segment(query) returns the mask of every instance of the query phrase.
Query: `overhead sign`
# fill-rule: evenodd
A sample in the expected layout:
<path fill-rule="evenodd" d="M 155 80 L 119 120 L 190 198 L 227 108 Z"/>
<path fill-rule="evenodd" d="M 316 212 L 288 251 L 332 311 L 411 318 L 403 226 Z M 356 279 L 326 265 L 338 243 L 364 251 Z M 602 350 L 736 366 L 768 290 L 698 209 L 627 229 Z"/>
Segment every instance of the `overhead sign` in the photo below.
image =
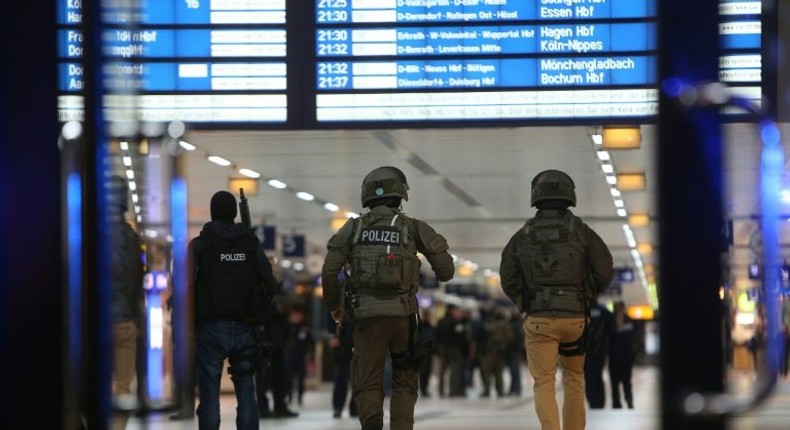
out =
<path fill-rule="evenodd" d="M 615 278 L 617 282 L 624 283 L 629 283 L 635 281 L 634 270 L 631 268 L 615 268 L 614 270 L 615 274 Z"/>
<path fill-rule="evenodd" d="M 255 231 L 256 235 L 260 241 L 261 245 L 264 250 L 274 250 L 276 246 L 276 228 L 273 226 L 267 226 L 264 225 L 260 226 L 256 226 Z"/>
<path fill-rule="evenodd" d="M 644 117 L 657 114 L 656 4 L 654 0 L 567 1 L 539 0 L 455 1 L 403 1 L 389 0 L 366 2 L 316 0 L 316 76 L 317 82 L 316 114 L 318 122 L 349 121 L 416 121 L 560 119 Z"/>
<path fill-rule="evenodd" d="M 136 114 L 142 121 L 165 122 L 180 120 L 190 123 L 266 123 L 283 124 L 287 121 L 286 0 L 149 0 L 139 2 L 139 7 L 103 7 L 103 17 L 111 28 L 103 32 L 103 52 L 108 62 L 105 70 L 107 88 L 122 93 L 132 91 L 140 95 Z M 81 119 L 79 96 L 84 86 L 84 71 L 80 61 L 83 55 L 82 6 L 80 1 L 58 0 L 58 22 L 59 90 L 66 95 L 61 97 L 60 114 L 62 120 Z M 124 118 L 116 107 L 125 105 L 120 96 L 109 96 L 105 101 L 108 119 Z"/>
<path fill-rule="evenodd" d="M 373 1 L 315 0 L 316 118 L 318 123 L 356 122 L 521 121 L 646 118 L 658 114 L 656 23 L 656 0 L 462 0 L 379 0 Z M 722 57 L 722 81 L 734 84 L 748 82 L 736 90 L 753 99 L 760 100 L 760 2 L 724 1 L 720 4 L 722 47 L 727 51 Z"/>
<path fill-rule="evenodd" d="M 304 257 L 306 253 L 305 252 L 305 236 L 303 235 L 291 234 L 293 235 L 282 235 L 282 253 L 283 257 Z"/>
<path fill-rule="evenodd" d="M 307 1 L 261 0 L 142 0 L 137 7 L 105 7 L 102 13 L 108 28 L 102 33 L 108 88 L 137 93 L 136 115 L 140 120 L 168 122 L 179 119 L 191 124 L 239 124 L 240 129 L 274 125 L 291 129 L 392 126 L 392 122 L 418 124 L 475 122 L 485 124 L 559 122 L 586 124 L 635 122 L 655 117 L 658 111 L 657 54 L 657 0 L 323 0 Z M 762 3 L 754 1 L 719 0 L 721 53 L 719 78 L 739 94 L 758 103 L 762 100 Z M 81 1 L 57 0 L 60 109 L 61 120 L 83 119 L 81 93 L 84 86 L 82 16 Z M 130 106 L 130 102 L 117 94 L 106 99 L 108 119 L 129 119 L 118 108 Z"/>

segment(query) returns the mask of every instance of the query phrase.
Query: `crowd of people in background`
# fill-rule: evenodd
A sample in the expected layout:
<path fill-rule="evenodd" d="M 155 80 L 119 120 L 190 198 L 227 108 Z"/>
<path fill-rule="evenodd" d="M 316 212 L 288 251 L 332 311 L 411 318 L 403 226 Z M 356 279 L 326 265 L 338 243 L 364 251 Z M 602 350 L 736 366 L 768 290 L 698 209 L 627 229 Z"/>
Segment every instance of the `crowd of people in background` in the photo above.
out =
<path fill-rule="evenodd" d="M 434 343 L 433 355 L 420 370 L 420 397 L 501 399 L 522 396 L 526 358 L 522 325 L 523 315 L 514 308 L 492 305 L 473 310 L 448 303 L 439 319 L 428 309 L 421 313 L 421 337 Z M 297 407 L 301 407 L 309 393 L 307 380 L 310 375 L 320 379 L 316 344 L 324 342 L 325 365 L 332 366 L 328 373 L 332 387 L 331 405 L 334 418 L 357 417 L 356 406 L 351 392 L 350 369 L 353 347 L 351 324 L 345 323 L 338 329 L 329 315 L 322 321 L 323 333 L 312 333 L 308 310 L 303 306 L 285 306 L 276 304 L 272 316 L 276 321 L 275 353 L 267 371 L 260 372 L 256 377 L 260 418 L 283 418 L 298 417 Z M 592 317 L 605 319 L 605 329 L 600 345 L 593 354 L 588 354 L 585 366 L 585 383 L 588 405 L 591 409 L 634 407 L 632 371 L 641 347 L 636 337 L 634 322 L 627 316 L 622 301 L 613 305 L 614 312 L 599 304 Z M 385 370 L 385 393 L 389 388 Z M 609 380 L 603 380 L 608 372 Z"/>
<path fill-rule="evenodd" d="M 424 398 L 486 398 L 521 397 L 523 393 L 523 371 L 526 365 L 522 324 L 523 315 L 514 308 L 490 305 L 473 310 L 451 304 L 441 305 L 442 312 L 439 318 L 432 308 L 421 311 L 421 337 L 434 343 L 433 356 L 420 371 L 420 396 Z M 306 385 L 308 374 L 317 369 L 316 344 L 325 340 L 327 359 L 331 363 L 332 405 L 334 418 L 356 417 L 356 407 L 351 392 L 349 368 L 353 349 L 350 324 L 344 324 L 339 331 L 328 313 L 321 326 L 326 328 L 324 334 L 313 334 L 307 310 L 298 306 L 291 309 L 281 309 L 281 326 L 284 375 L 281 414 L 262 414 L 261 417 L 297 417 L 298 413 L 290 411 L 289 405 L 302 405 L 305 397 L 309 395 Z M 592 321 L 600 319 L 604 329 L 598 348 L 587 353 L 585 363 L 585 392 L 589 409 L 635 408 L 633 369 L 645 353 L 640 325 L 627 316 L 625 302 L 618 301 L 608 307 L 598 303 L 592 309 Z M 782 334 L 787 344 L 785 360 L 780 360 L 780 377 L 787 378 L 790 361 L 790 323 L 785 322 Z M 761 352 L 759 330 L 749 347 L 756 356 Z"/>
<path fill-rule="evenodd" d="M 309 296 L 299 297 L 293 293 L 293 279 L 288 279 L 289 291 L 283 291 L 283 281 L 276 282 L 271 271 L 276 263 L 262 254 L 259 259 L 271 288 L 263 311 L 256 322 L 271 348 L 265 363 L 251 359 L 247 352 L 253 341 L 250 328 L 247 345 L 231 345 L 221 352 L 212 348 L 217 342 L 232 339 L 233 325 L 228 326 L 226 317 L 201 320 L 202 312 L 216 312 L 221 306 L 205 307 L 197 300 L 198 332 L 198 373 L 203 372 L 203 386 L 198 385 L 202 407 L 197 407 L 197 417 L 204 421 L 218 423 L 218 404 L 222 371 L 221 359 L 230 361 L 235 389 L 244 391 L 247 400 L 240 398 L 239 422 L 249 422 L 252 429 L 259 418 L 295 418 L 309 393 L 307 380 L 332 381 L 331 407 L 335 418 L 360 416 L 352 387 L 354 348 L 353 324 L 349 321 L 341 322 L 325 310 L 317 314 Z M 529 367 L 525 348 L 524 313 L 511 303 L 478 301 L 474 306 L 460 306 L 453 303 L 438 303 L 419 311 L 419 340 L 432 345 L 431 355 L 419 369 L 419 397 L 490 399 L 522 396 L 524 377 L 521 372 Z M 622 408 L 635 409 L 633 369 L 645 352 L 644 325 L 629 318 L 625 302 L 617 300 L 607 306 L 596 301 L 591 302 L 589 324 L 602 327 L 598 342 L 584 352 L 584 395 L 589 409 Z M 133 282 L 116 282 L 113 297 L 115 355 L 113 389 L 119 411 L 113 428 L 124 428 L 132 407 L 123 403 L 132 401 L 131 385 L 137 363 L 136 339 L 143 307 L 141 290 L 134 288 L 143 281 L 139 239 L 121 217 L 127 211 L 122 194 L 115 203 L 116 249 L 129 251 L 114 253 L 116 276 Z M 236 213 L 235 198 L 228 192 L 218 192 L 212 200 L 212 221 L 204 226 L 205 236 L 231 234 Z M 755 371 L 763 371 L 766 361 L 766 333 L 762 314 L 758 312 L 752 335 L 746 343 Z M 785 346 L 778 361 L 779 376 L 787 379 L 790 362 L 790 312 L 785 310 L 776 344 Z M 393 364 L 388 354 L 382 373 L 384 397 L 393 396 Z M 216 253 L 199 237 L 189 245 L 210 257 L 195 260 L 207 267 Z M 193 418 L 195 405 L 188 401 L 174 419 Z M 145 413 L 145 402 L 140 393 L 143 381 L 138 378 L 138 411 Z M 234 239 L 254 241 L 239 230 Z M 244 369 L 244 365 L 254 362 L 258 368 Z M 318 374 L 325 365 L 331 371 Z M 204 278 L 212 273 L 203 267 Z M 117 190 L 125 190 L 124 186 L 116 185 Z M 215 204 L 220 197 L 226 201 Z"/>

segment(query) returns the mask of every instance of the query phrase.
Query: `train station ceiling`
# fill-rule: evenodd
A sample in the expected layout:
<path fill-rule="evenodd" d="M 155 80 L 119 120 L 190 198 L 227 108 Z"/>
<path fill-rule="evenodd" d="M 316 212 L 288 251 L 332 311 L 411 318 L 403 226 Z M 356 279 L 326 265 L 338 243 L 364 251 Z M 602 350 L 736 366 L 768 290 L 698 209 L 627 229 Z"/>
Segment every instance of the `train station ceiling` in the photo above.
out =
<path fill-rule="evenodd" d="M 507 128 L 339 130 L 319 131 L 190 131 L 182 138 L 196 148 L 185 153 L 184 172 L 188 181 L 190 235 L 196 234 L 203 222 L 209 219 L 209 199 L 216 190 L 227 189 L 238 194 L 229 179 L 246 177 L 238 172 L 245 167 L 261 174 L 255 182 L 258 190 L 247 188 L 253 223 L 274 226 L 278 234 L 305 234 L 308 255 L 300 261 L 308 272 L 319 273 L 327 241 L 348 212 L 361 213 L 360 186 L 365 175 L 376 167 L 390 165 L 404 170 L 410 187 L 408 200 L 403 207 L 408 215 L 425 220 L 448 239 L 450 251 L 474 270 L 473 279 L 498 270 L 502 248 L 535 209 L 530 207 L 530 180 L 545 169 L 560 169 L 570 174 L 575 181 L 578 205 L 571 209 L 601 235 L 612 251 L 616 267 L 634 269 L 634 281 L 623 283 L 623 297 L 632 304 L 650 304 L 647 284 L 657 281 L 660 289 L 657 233 L 661 220 L 657 208 L 656 127 L 647 125 L 640 127 L 641 143 L 638 149 L 608 150 L 608 160 L 591 136 L 601 131 L 598 127 L 529 127 Z M 726 159 L 725 216 L 733 221 L 733 245 L 730 258 L 733 283 L 745 283 L 747 266 L 756 261 L 758 174 L 760 148 L 755 129 L 747 124 L 725 126 Z M 613 192 L 603 165 L 609 164 L 614 174 L 644 174 L 645 187 L 641 190 Z M 228 160 L 232 165 L 220 166 L 206 160 L 211 154 Z M 638 224 L 629 215 L 646 215 L 647 225 Z M 326 209 L 326 202 L 338 206 L 336 212 Z M 627 215 L 618 212 L 619 198 Z M 281 188 L 269 186 L 270 179 Z"/>

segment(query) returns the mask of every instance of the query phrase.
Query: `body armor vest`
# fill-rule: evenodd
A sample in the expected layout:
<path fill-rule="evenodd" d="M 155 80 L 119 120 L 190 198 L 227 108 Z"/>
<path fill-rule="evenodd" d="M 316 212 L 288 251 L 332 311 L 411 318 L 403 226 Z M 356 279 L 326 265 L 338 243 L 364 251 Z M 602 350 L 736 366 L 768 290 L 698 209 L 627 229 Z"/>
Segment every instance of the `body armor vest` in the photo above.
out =
<path fill-rule="evenodd" d="M 196 319 L 229 318 L 250 321 L 254 315 L 256 300 L 255 288 L 261 288 L 256 258 L 256 252 L 258 243 L 253 237 L 242 237 L 235 239 L 226 239 L 214 238 L 207 250 L 200 258 L 196 282 L 197 286 L 196 297 Z"/>
<path fill-rule="evenodd" d="M 538 216 L 527 221 L 523 229 L 522 238 L 517 248 L 518 258 L 524 277 L 528 302 L 527 312 L 558 312 L 576 314 L 583 314 L 585 310 L 585 281 L 587 274 L 586 242 L 582 238 L 578 228 L 581 223 L 580 219 L 568 211 L 544 210 Z"/>
<path fill-rule="evenodd" d="M 419 279 L 420 261 L 416 255 L 416 239 L 410 235 L 410 219 L 401 214 L 382 216 L 370 213 L 361 217 L 357 222 L 353 236 L 350 256 L 351 276 L 351 283 L 355 292 L 359 298 L 359 309 L 355 311 L 357 319 L 375 316 L 404 316 L 416 312 L 416 300 L 414 296 L 419 289 Z"/>
<path fill-rule="evenodd" d="M 410 237 L 409 220 L 402 214 L 384 217 L 373 214 L 366 214 L 358 221 L 352 240 L 351 261 L 351 280 L 354 287 L 358 292 L 376 295 L 390 296 L 416 293 L 419 285 L 419 274 L 420 262 L 416 255 L 416 244 L 414 238 Z"/>

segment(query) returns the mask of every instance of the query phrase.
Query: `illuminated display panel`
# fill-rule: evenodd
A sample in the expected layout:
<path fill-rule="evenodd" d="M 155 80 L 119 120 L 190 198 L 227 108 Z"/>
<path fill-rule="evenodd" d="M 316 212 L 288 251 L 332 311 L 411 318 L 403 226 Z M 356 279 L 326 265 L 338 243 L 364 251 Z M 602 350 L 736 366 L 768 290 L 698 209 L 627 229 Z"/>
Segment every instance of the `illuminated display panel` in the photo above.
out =
<path fill-rule="evenodd" d="M 287 69 L 286 0 L 149 0 L 141 2 L 138 8 L 104 8 L 103 17 L 109 28 L 102 34 L 104 55 L 108 60 L 105 67 L 106 84 L 115 94 L 105 100 L 108 119 L 139 119 L 145 121 L 171 121 L 177 119 L 193 123 L 248 123 L 285 124 L 287 120 Z M 61 92 L 60 114 L 61 120 L 82 119 L 82 101 L 79 94 L 83 87 L 83 69 L 80 63 L 83 47 L 81 2 L 69 0 L 58 0 L 58 24 L 59 88 Z M 138 94 L 131 102 L 123 94 L 129 92 Z M 138 22 L 134 30 L 130 30 L 123 23 Z M 138 118 L 124 118 L 132 113 Z"/>
<path fill-rule="evenodd" d="M 760 1 L 745 1 L 723 0 L 719 4 L 719 11 L 721 19 L 719 30 L 722 53 L 719 66 L 719 80 L 731 86 L 738 94 L 751 100 L 759 105 L 762 103 L 763 85 L 761 48 L 762 24 L 761 20 L 762 6 Z M 730 114 L 743 114 L 742 110 L 733 108 L 724 111 Z"/>
<path fill-rule="evenodd" d="M 134 31 L 113 24 L 103 35 L 111 86 L 122 90 L 106 106 L 136 106 L 141 120 L 160 121 L 179 119 L 196 124 L 229 124 L 243 128 L 276 126 L 297 129 L 387 125 L 395 122 L 460 124 L 465 121 L 495 125 L 497 121 L 598 123 L 653 120 L 658 111 L 656 19 L 656 0 L 316 0 L 312 2 L 277 0 L 142 0 L 139 10 L 106 9 L 104 18 L 108 23 L 140 22 Z M 720 0 L 721 42 L 720 80 L 759 103 L 763 90 L 760 1 Z M 79 1 L 57 0 L 60 106 L 61 120 L 82 119 L 82 14 Z M 107 112 L 110 118 L 127 117 L 130 112 Z M 141 96 L 130 102 L 123 91 L 134 91 Z"/>
<path fill-rule="evenodd" d="M 658 112 L 656 24 L 656 0 L 316 0 L 314 13 L 315 33 L 315 112 L 317 124 L 375 122 L 536 121 L 541 122 L 568 121 L 577 123 L 651 119 Z M 722 55 L 720 78 L 751 99 L 761 99 L 760 2 L 726 1 L 720 2 Z"/>

